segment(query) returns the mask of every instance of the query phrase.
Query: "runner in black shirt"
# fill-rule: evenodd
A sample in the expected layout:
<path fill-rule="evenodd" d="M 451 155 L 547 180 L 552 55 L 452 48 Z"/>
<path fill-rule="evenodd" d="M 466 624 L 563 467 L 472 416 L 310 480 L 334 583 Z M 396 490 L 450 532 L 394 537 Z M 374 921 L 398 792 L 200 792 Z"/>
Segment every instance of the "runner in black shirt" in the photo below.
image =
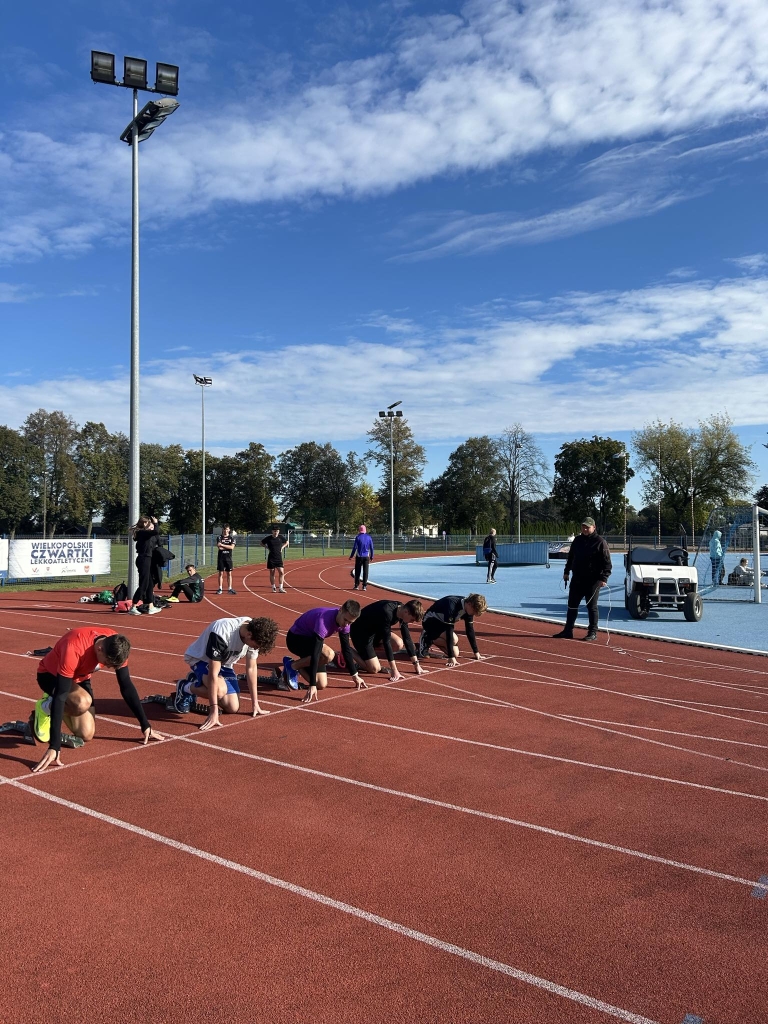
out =
<path fill-rule="evenodd" d="M 491 529 L 489 533 L 483 541 L 483 552 L 488 564 L 488 569 L 486 583 L 495 584 L 495 573 L 498 562 L 498 556 L 496 544 L 496 529 Z"/>
<path fill-rule="evenodd" d="M 458 663 L 459 647 L 453 624 L 460 620 L 464 620 L 466 635 L 476 660 L 485 660 L 479 652 L 474 631 L 473 621 L 475 616 L 480 617 L 487 609 L 487 601 L 483 595 L 471 594 L 465 598 L 458 596 L 447 596 L 435 602 L 424 616 L 422 632 L 419 643 L 419 654 L 422 658 L 427 656 L 431 646 L 435 645 L 446 652 L 448 656 L 447 667 L 455 667 Z"/>
<path fill-rule="evenodd" d="M 222 594 L 225 573 L 228 579 L 228 594 L 234 594 L 232 574 L 233 568 L 233 552 L 236 545 L 236 537 L 229 524 L 223 524 L 222 532 L 217 542 L 218 553 L 217 558 L 218 584 L 217 594 Z"/>
<path fill-rule="evenodd" d="M 282 555 L 282 551 L 288 544 L 288 540 L 280 534 L 280 529 L 278 525 L 272 525 L 271 534 L 263 539 L 261 543 L 267 550 L 267 565 L 273 592 L 277 592 L 276 579 L 279 585 L 279 593 L 285 593 L 284 584 L 285 573 Z"/>
<path fill-rule="evenodd" d="M 404 678 L 399 672 L 394 659 L 394 652 L 405 648 L 412 661 L 416 674 L 426 674 L 419 664 L 418 657 L 407 625 L 412 622 L 422 622 L 423 608 L 420 601 L 412 600 L 405 604 L 394 601 L 381 600 L 365 606 L 362 610 L 360 616 L 350 627 L 350 639 L 367 672 L 378 673 L 383 671 L 375 648 L 382 646 L 389 664 L 391 682 Z M 402 640 L 391 632 L 394 625 L 399 625 Z"/>

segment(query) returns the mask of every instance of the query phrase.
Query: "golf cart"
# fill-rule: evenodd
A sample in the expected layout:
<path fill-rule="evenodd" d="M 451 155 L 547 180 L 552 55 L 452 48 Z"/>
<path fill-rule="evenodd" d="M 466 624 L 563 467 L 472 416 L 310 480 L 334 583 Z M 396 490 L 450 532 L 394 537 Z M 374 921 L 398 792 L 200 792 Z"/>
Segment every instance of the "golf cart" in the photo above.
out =
<path fill-rule="evenodd" d="M 629 551 L 625 556 L 625 608 L 633 619 L 645 619 L 651 610 L 682 611 L 688 621 L 698 621 L 702 618 L 703 604 L 698 589 L 698 576 L 696 568 L 688 565 L 688 550 L 681 545 L 668 545 L 662 549 L 643 546 L 633 547 L 630 539 Z"/>

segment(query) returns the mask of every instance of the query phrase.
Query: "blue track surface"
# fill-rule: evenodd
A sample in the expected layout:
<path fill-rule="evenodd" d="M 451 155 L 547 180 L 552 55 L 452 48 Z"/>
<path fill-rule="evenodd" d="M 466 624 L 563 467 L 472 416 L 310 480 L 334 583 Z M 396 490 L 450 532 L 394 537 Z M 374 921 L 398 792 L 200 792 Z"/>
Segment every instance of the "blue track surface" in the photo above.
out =
<path fill-rule="evenodd" d="M 486 567 L 476 565 L 474 556 L 449 555 L 434 557 L 402 559 L 373 563 L 370 573 L 370 581 L 400 592 L 434 599 L 450 594 L 483 593 L 492 609 L 562 623 L 566 614 L 566 597 L 562 577 L 564 561 L 553 561 L 549 569 L 543 566 L 521 566 L 498 569 L 496 585 L 485 584 Z M 763 604 L 731 599 L 738 596 L 732 587 L 720 587 L 705 601 L 703 619 L 699 622 L 688 622 L 681 613 L 650 613 L 646 620 L 632 620 L 624 608 L 624 579 L 623 554 L 613 554 L 613 569 L 608 588 L 602 592 L 600 600 L 600 625 L 618 633 L 628 633 L 768 653 L 768 590 L 763 590 Z M 586 626 L 586 613 L 583 604 L 576 624 Z M 737 561 L 737 555 L 726 560 L 726 569 L 729 573 Z"/>

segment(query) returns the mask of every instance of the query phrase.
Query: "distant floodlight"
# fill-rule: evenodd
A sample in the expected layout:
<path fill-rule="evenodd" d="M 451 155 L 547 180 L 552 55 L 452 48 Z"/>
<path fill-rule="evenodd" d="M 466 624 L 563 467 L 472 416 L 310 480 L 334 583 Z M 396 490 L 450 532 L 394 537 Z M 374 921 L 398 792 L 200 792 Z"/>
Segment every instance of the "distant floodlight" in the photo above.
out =
<path fill-rule="evenodd" d="M 178 108 L 179 102 L 169 97 L 157 100 L 151 101 L 144 106 L 135 119 L 126 128 L 119 138 L 128 144 L 132 144 L 132 130 L 135 122 L 138 131 L 138 141 L 141 142 L 149 138 L 156 128 L 172 113 Z"/>
<path fill-rule="evenodd" d="M 178 95 L 179 66 L 161 62 L 156 62 L 156 77 L 154 89 L 157 92 L 173 96 Z"/>
<path fill-rule="evenodd" d="M 195 383 L 201 386 L 208 386 L 212 385 L 212 378 L 208 377 L 202 377 L 197 375 L 193 373 Z"/>
<path fill-rule="evenodd" d="M 94 82 L 102 82 L 108 84 L 116 85 L 115 72 L 115 55 L 110 53 L 99 51 L 91 51 L 91 77 Z"/>
<path fill-rule="evenodd" d="M 401 417 L 403 416 L 403 412 L 399 410 L 395 412 L 395 416 L 397 417 Z"/>
<path fill-rule="evenodd" d="M 128 57 L 124 57 L 124 74 L 123 85 L 127 87 L 143 90 L 147 90 L 147 61 L 143 59 Z"/>
<path fill-rule="evenodd" d="M 393 409 L 402 404 L 402 401 L 398 401 L 387 407 L 389 409 Z"/>
<path fill-rule="evenodd" d="M 379 411 L 378 415 L 379 415 L 380 418 L 385 418 L 386 416 L 386 412 L 384 411 Z"/>

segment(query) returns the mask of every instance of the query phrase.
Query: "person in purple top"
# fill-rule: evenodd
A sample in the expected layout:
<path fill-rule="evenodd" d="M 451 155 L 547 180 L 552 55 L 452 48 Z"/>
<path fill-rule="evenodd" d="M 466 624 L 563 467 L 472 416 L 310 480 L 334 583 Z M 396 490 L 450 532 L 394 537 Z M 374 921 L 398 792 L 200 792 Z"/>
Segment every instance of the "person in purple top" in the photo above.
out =
<path fill-rule="evenodd" d="M 293 660 L 286 656 L 283 660 L 285 677 L 291 688 L 298 689 L 298 672 L 307 682 L 309 690 L 303 701 L 308 703 L 313 699 L 317 700 L 317 690 L 327 688 L 327 676 L 325 667 L 334 657 L 335 651 L 323 641 L 334 633 L 338 634 L 346 666 L 358 690 L 368 687 L 359 675 L 349 639 L 350 625 L 360 616 L 360 604 L 354 600 L 348 600 L 340 607 L 323 607 L 311 609 L 300 616 L 289 629 L 286 638 L 286 645 L 289 651 L 297 657 Z"/>
<path fill-rule="evenodd" d="M 355 568 L 350 573 L 354 578 L 354 585 L 353 589 L 357 590 L 359 586 L 362 572 L 362 590 L 366 592 L 368 579 L 369 565 L 374 556 L 374 547 L 372 539 L 367 533 L 366 526 L 361 524 L 358 528 L 358 533 L 354 540 L 349 558 L 355 558 Z"/>

